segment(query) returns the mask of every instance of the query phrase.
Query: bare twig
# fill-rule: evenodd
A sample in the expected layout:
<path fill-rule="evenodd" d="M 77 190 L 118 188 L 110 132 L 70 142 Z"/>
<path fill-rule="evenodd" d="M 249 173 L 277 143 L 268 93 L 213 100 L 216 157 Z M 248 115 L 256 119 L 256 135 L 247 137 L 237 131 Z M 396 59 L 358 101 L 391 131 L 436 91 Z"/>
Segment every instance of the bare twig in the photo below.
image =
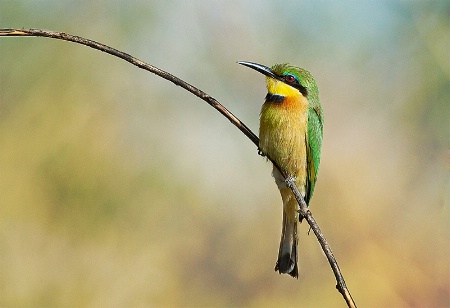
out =
<path fill-rule="evenodd" d="M 342 295 L 347 303 L 348 307 L 356 307 L 356 306 L 347 287 L 344 279 L 340 271 L 337 261 L 334 256 L 329 245 L 322 232 L 302 196 L 295 183 L 295 178 L 290 177 L 283 174 L 285 178 L 286 185 L 291 189 L 298 203 L 300 208 L 299 213 L 300 217 L 306 219 L 309 225 L 313 231 L 317 238 L 328 260 L 336 279 L 337 283 L 336 288 Z"/>
<path fill-rule="evenodd" d="M 153 73 L 185 89 L 206 102 L 222 114 L 233 124 L 239 129 L 259 148 L 259 138 L 242 122 L 214 98 L 206 93 L 173 75 L 156 67 L 146 63 L 128 54 L 103 44 L 77 36 L 64 33 L 37 29 L 0 29 L 0 37 L 5 36 L 23 36 L 46 37 L 69 41 L 84 45 L 118 57 L 140 68 Z M 329 262 L 335 276 L 337 283 L 336 287 L 342 295 L 347 303 L 348 307 L 356 307 L 341 273 L 337 262 L 328 243 L 304 200 L 295 183 L 294 179 L 283 174 L 287 185 L 292 191 L 300 207 L 299 213 L 302 218 L 306 219 L 317 238 Z M 267 158 L 280 170 L 277 164 L 269 157 Z"/>
<path fill-rule="evenodd" d="M 185 89 L 205 101 L 210 105 L 221 113 L 232 123 L 237 127 L 251 140 L 258 146 L 259 140 L 258 138 L 250 129 L 214 98 L 210 96 L 206 93 L 173 75 L 156 67 L 146 63 L 126 53 L 95 41 L 64 33 L 37 29 L 0 29 L 0 36 L 25 36 L 46 37 L 69 41 L 84 45 L 112 55 L 122 59 L 140 68 L 151 72 Z"/>

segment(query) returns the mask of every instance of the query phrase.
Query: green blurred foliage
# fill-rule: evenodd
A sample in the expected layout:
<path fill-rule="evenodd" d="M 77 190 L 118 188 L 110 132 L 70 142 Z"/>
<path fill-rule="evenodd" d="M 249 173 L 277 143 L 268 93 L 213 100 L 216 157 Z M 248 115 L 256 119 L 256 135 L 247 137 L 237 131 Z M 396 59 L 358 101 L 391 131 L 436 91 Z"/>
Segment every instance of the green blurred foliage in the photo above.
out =
<path fill-rule="evenodd" d="M 273 270 L 276 258 L 281 224 L 281 201 L 270 174 L 271 166 L 258 156 L 252 143 L 210 107 L 176 86 L 107 55 L 75 44 L 43 38 L 0 38 L 0 307 L 102 306 L 107 307 L 151 306 L 270 306 L 345 307 L 325 257 L 305 224 L 300 227 L 300 280 L 276 274 Z M 39 28 L 66 32 L 93 39 L 129 53 L 170 72 L 210 93 L 257 132 L 259 109 L 265 94 L 264 78 L 234 63 L 239 60 L 250 60 L 268 65 L 286 61 L 310 69 L 318 80 L 325 117 L 325 134 L 322 164 L 311 208 L 333 249 L 356 303 L 363 307 L 449 306 L 449 133 L 450 67 L 448 58 L 449 34 L 449 1 L 282 1 L 163 1 L 85 1 L 0 1 L 0 28 Z"/>

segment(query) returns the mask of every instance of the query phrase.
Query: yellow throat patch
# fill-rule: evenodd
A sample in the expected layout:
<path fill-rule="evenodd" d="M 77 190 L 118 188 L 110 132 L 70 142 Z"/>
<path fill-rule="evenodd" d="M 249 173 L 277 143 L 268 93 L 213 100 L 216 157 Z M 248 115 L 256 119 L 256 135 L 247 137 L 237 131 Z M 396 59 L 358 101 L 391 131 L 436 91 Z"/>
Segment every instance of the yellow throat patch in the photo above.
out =
<path fill-rule="evenodd" d="M 266 78 L 267 89 L 269 93 L 274 94 L 280 95 L 286 97 L 295 97 L 297 98 L 302 95 L 298 90 L 290 86 L 285 83 L 270 77 Z"/>

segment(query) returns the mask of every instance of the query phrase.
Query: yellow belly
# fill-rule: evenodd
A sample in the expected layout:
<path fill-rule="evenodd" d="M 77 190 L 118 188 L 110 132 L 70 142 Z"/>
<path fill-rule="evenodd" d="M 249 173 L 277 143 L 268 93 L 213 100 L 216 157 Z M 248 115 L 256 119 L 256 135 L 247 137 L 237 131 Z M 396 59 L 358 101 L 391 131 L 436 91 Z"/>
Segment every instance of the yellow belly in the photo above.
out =
<path fill-rule="evenodd" d="M 276 162 L 281 169 L 289 175 L 295 177 L 299 189 L 303 194 L 306 181 L 306 171 L 307 157 L 306 150 L 307 128 L 307 113 L 308 103 L 306 98 L 300 97 L 291 98 L 287 97 L 282 103 L 275 103 L 265 102 L 262 108 L 260 119 L 260 130 L 259 132 L 260 142 L 259 146 L 263 153 Z M 274 176 L 279 187 L 281 189 L 280 184 L 284 187 L 284 180 L 274 171 Z"/>

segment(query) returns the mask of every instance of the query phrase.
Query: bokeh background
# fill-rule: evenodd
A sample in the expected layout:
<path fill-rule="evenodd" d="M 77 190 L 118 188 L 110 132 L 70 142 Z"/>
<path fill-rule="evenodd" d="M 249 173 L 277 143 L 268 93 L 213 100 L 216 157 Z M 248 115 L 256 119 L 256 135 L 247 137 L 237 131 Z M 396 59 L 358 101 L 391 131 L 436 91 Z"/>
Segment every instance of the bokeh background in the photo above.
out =
<path fill-rule="evenodd" d="M 317 241 L 304 222 L 300 227 L 300 276 L 298 280 L 274 272 L 281 227 L 281 199 L 271 176 L 271 165 L 258 155 L 254 145 L 214 109 L 177 86 L 109 55 L 75 44 L 48 38 L 0 38 L 0 307 L 40 307 L 87 306 L 96 307 L 169 306 L 346 307 L 335 287 L 335 279 Z M 168 71 L 210 93 L 257 133 L 259 111 L 265 94 L 264 77 L 235 63 L 241 59 L 269 65 L 284 61 L 309 69 L 317 79 L 325 115 L 325 126 L 321 168 L 311 208 L 333 250 L 356 303 L 363 307 L 449 307 L 449 280 L 449 136 L 450 128 L 449 1 L 39 1 L 0 1 L 0 28 L 37 28 L 66 32 L 102 42 Z"/>

